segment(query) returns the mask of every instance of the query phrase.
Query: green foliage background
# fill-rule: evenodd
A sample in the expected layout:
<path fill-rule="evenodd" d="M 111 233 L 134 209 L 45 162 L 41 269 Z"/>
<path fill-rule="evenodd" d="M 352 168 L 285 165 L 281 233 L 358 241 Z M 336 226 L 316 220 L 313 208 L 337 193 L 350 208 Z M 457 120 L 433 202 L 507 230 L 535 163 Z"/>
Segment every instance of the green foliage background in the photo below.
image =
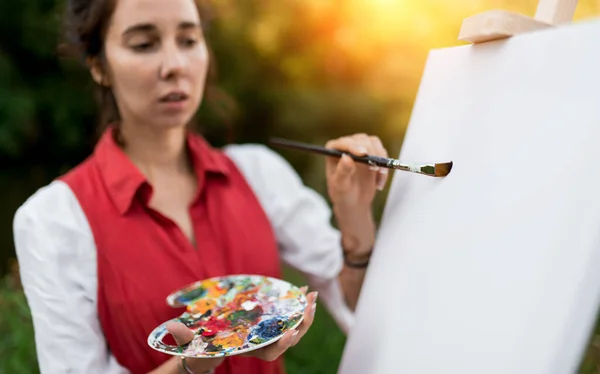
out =
<path fill-rule="evenodd" d="M 203 105 L 200 111 L 201 131 L 212 144 L 218 146 L 231 141 L 264 143 L 269 136 L 281 136 L 322 144 L 330 138 L 356 132 L 377 134 L 393 156 L 399 152 L 427 53 L 430 49 L 461 44 L 456 40 L 462 20 L 471 15 L 495 8 L 534 14 L 537 1 L 488 0 L 465 2 L 433 0 L 221 0 L 214 2 L 215 16 L 207 37 L 216 58 L 219 90 L 221 110 L 215 111 Z M 12 217 L 17 207 L 34 191 L 81 161 L 89 154 L 96 140 L 96 110 L 91 79 L 79 62 L 58 58 L 56 51 L 61 35 L 61 12 L 66 0 L 37 0 L 33 1 L 0 1 L 0 212 L 0 374 L 37 373 L 37 367 L 30 314 L 19 283 L 12 241 Z M 315 323 L 306 337 L 285 356 L 289 374 L 335 372 L 343 349 L 344 337 L 323 308 L 319 307 Z M 323 158 L 282 151 L 308 185 L 321 193 L 325 192 Z M 596 330 L 581 369 L 584 374 L 600 373 Z M 597 1 L 579 1 L 576 19 L 597 14 Z M 386 190 L 376 200 L 376 212 L 379 219 L 386 195 Z M 288 270 L 286 277 L 296 283 L 303 282 L 296 273 Z"/>

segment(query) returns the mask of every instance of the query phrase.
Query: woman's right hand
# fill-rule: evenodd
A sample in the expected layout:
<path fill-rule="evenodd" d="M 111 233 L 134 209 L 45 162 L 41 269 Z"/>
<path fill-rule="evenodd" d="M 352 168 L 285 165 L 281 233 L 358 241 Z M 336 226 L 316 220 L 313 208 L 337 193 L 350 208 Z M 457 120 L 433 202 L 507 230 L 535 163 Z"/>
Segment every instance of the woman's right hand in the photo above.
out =
<path fill-rule="evenodd" d="M 190 358 L 186 358 L 185 361 L 187 367 L 194 373 L 200 374 L 209 373 L 220 365 L 224 360 L 224 358 L 204 358 L 198 359 Z M 192 341 L 195 335 L 193 331 L 187 328 L 184 324 L 177 322 L 168 322 L 166 326 L 167 331 L 172 335 L 178 345 L 183 345 Z"/>

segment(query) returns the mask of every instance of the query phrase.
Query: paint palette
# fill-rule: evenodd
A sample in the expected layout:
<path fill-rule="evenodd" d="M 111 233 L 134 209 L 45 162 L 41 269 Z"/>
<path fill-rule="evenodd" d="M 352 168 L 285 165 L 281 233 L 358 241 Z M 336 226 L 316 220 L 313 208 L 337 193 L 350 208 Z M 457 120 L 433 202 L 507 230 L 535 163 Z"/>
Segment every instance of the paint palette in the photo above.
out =
<path fill-rule="evenodd" d="M 169 334 L 166 328 L 166 322 L 158 326 L 148 337 L 148 343 L 152 348 L 168 354 L 198 358 L 210 358 L 236 355 L 257 349 L 273 343 L 282 337 L 285 332 L 296 327 L 302 322 L 304 310 L 307 304 L 307 300 L 303 292 L 295 286 L 282 280 L 264 276 L 252 275 L 235 275 L 213 278 L 197 282 L 175 292 L 167 297 L 167 303 L 174 307 L 186 306 L 186 312 L 172 320 L 181 322 L 196 333 L 194 339 L 186 345 L 178 346 L 165 344 L 162 339 Z"/>

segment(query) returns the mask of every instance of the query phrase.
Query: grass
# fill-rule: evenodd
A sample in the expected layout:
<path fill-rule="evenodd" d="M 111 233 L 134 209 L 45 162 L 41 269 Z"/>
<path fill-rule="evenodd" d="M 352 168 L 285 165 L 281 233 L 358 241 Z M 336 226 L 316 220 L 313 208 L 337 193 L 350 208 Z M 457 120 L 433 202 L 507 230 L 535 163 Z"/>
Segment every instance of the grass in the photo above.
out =
<path fill-rule="evenodd" d="M 33 327 L 30 312 L 24 295 L 21 289 L 19 280 L 15 273 L 12 273 L 0 280 L 0 358 L 0 374 L 18 373 L 29 374 L 33 374 L 40 373 L 37 364 L 35 347 L 33 335 Z"/>

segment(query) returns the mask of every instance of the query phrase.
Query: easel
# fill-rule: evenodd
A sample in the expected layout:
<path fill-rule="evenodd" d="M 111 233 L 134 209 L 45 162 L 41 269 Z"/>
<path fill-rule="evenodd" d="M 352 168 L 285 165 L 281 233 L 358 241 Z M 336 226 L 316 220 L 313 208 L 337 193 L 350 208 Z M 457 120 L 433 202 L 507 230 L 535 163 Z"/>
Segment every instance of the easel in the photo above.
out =
<path fill-rule="evenodd" d="M 476 44 L 432 50 L 428 56 L 399 158 L 410 159 L 451 159 L 455 165 L 449 177 L 434 181 L 397 173 L 393 179 L 379 229 L 376 245 L 340 365 L 339 374 L 439 374 L 555 374 L 576 373 L 583 354 L 592 359 L 594 342 L 589 343 L 600 304 L 600 274 L 594 265 L 600 262 L 600 212 L 586 207 L 600 205 L 600 171 L 587 168 L 587 160 L 600 157 L 596 139 L 600 137 L 599 77 L 600 51 L 596 48 L 600 27 L 599 21 L 571 25 L 577 3 L 573 0 L 539 0 L 535 18 L 504 11 L 487 12 L 465 19 L 458 39 Z M 560 154 L 561 166 L 545 162 Z"/>
<path fill-rule="evenodd" d="M 511 37 L 520 34 L 555 26 L 561 24 L 571 22 L 578 2 L 577 0 L 539 0 L 538 6 L 535 16 L 531 17 L 516 13 L 500 10 L 493 10 L 472 16 L 464 20 L 459 34 L 459 40 L 477 44 Z"/>
<path fill-rule="evenodd" d="M 512 12 L 497 10 L 488 11 L 468 18 L 464 20 L 459 34 L 458 39 L 464 41 L 476 44 L 497 40 L 509 38 L 516 35 L 546 28 L 565 23 L 571 22 L 578 2 L 577 0 L 539 0 L 537 10 L 534 18 Z M 599 357 L 598 352 L 599 343 L 596 338 L 593 338 L 590 346 L 587 351 L 587 355 L 591 355 L 598 362 Z"/>

